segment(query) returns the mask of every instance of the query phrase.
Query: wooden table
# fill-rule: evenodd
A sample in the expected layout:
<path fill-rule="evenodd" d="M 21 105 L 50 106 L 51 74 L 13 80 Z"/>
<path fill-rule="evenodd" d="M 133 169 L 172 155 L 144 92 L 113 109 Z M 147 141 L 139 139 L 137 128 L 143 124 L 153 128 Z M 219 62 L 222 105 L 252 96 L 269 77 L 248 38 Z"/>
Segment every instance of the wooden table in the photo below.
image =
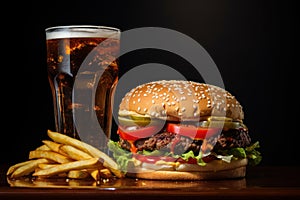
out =
<path fill-rule="evenodd" d="M 88 182 L 66 182 L 62 184 L 55 184 L 55 179 L 53 185 L 34 185 L 29 181 L 28 185 L 12 185 L 16 183 L 8 183 L 7 178 L 5 174 L 8 167 L 5 165 L 0 165 L 0 181 L 0 200 L 9 199 L 27 199 L 31 200 L 38 199 L 91 199 L 95 198 L 100 199 L 120 199 L 125 200 L 130 199 L 141 199 L 145 200 L 152 199 L 170 199 L 174 200 L 181 199 L 181 200 L 194 199 L 204 200 L 211 199 L 264 199 L 268 200 L 273 199 L 300 199 L 300 166 L 264 166 L 248 167 L 246 178 L 241 179 L 227 180 L 193 181 L 183 182 L 177 181 L 173 182 L 167 181 L 160 181 L 138 180 L 126 178 L 121 180 L 116 180 L 112 182 L 95 186 Z"/>

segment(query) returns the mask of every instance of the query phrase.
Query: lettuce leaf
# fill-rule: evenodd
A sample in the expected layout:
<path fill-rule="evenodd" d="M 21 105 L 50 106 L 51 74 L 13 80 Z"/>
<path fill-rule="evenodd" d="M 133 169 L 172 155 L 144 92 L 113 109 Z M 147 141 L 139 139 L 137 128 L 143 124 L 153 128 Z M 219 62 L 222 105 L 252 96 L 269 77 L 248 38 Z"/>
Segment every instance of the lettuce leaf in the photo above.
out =
<path fill-rule="evenodd" d="M 202 152 L 200 151 L 199 155 L 195 156 L 193 151 L 192 150 L 186 153 L 182 154 L 181 158 L 187 161 L 190 159 L 188 158 L 195 158 L 197 160 L 197 164 L 201 166 L 205 166 L 206 164 L 202 159 Z"/>
<path fill-rule="evenodd" d="M 229 163 L 232 159 L 235 160 L 239 159 L 248 158 L 248 165 L 253 166 L 257 165 L 261 162 L 262 158 L 261 153 L 256 149 L 261 148 L 258 141 L 253 144 L 245 148 L 235 148 L 224 150 L 219 150 L 210 153 L 214 154 L 218 158 L 223 160 Z M 122 171 L 126 173 L 129 165 L 134 165 L 135 159 L 132 158 L 132 153 L 121 148 L 117 142 L 110 140 L 108 143 L 108 147 L 119 166 Z M 203 156 L 201 152 L 197 155 L 194 155 L 194 151 L 190 151 L 181 155 L 182 156 L 176 155 L 163 151 L 156 150 L 152 152 L 148 151 L 138 152 L 144 155 L 161 156 L 172 156 L 176 158 L 181 158 L 187 161 L 189 158 L 193 158 L 197 159 L 197 163 L 201 166 L 205 166 L 206 164 L 202 159 Z"/>
<path fill-rule="evenodd" d="M 259 142 L 258 141 L 245 148 L 234 148 L 223 150 L 217 150 L 215 153 L 225 156 L 233 155 L 233 159 L 237 160 L 238 159 L 248 158 L 248 165 L 253 166 L 257 165 L 261 162 L 262 158 L 261 153 L 256 149 L 260 148 Z"/>
<path fill-rule="evenodd" d="M 117 142 L 110 140 L 108 143 L 108 147 L 111 152 L 112 152 L 113 156 L 115 159 L 120 168 L 120 170 L 126 173 L 127 172 L 127 168 L 130 163 L 133 162 L 132 155 L 132 153 L 121 148 L 119 146 L 118 142 Z"/>
<path fill-rule="evenodd" d="M 259 142 L 258 141 L 256 142 L 250 146 L 245 148 L 245 150 L 247 157 L 249 161 L 249 163 L 247 163 L 251 166 L 254 166 L 259 164 L 260 163 L 262 159 L 262 157 L 261 153 L 256 149 L 260 148 Z"/>

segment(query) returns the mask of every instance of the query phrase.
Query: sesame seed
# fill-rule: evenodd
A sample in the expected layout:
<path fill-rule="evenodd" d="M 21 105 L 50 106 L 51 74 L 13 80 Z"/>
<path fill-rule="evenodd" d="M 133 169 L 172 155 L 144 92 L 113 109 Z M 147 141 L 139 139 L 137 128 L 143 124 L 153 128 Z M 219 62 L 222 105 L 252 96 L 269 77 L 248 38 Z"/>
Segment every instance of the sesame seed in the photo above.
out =
<path fill-rule="evenodd" d="M 183 100 L 182 101 L 187 99 L 185 98 L 187 97 L 183 96 L 179 98 L 181 99 L 179 100 Z"/>

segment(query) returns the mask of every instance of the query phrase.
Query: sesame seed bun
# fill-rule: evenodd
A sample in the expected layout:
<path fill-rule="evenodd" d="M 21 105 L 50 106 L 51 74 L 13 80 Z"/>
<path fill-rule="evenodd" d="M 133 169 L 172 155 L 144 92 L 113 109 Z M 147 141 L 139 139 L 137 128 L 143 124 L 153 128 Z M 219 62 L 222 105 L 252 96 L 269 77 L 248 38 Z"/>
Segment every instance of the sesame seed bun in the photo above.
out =
<path fill-rule="evenodd" d="M 182 80 L 161 80 L 142 84 L 132 89 L 126 93 L 119 106 L 119 119 L 125 124 L 130 122 L 131 118 L 136 121 L 146 118 L 166 120 L 168 125 L 172 124 L 179 124 L 183 121 L 192 122 L 191 124 L 199 124 L 193 122 L 204 121 L 208 121 L 209 117 L 214 117 L 222 120 L 228 118 L 235 124 L 241 125 L 244 118 L 244 113 L 241 105 L 233 95 L 224 89 L 220 87 L 208 84 Z M 161 180 L 198 180 L 217 179 L 238 178 L 245 177 L 246 170 L 246 166 L 248 162 L 247 158 L 234 159 L 228 162 L 218 159 L 207 162 L 205 166 L 202 166 L 197 163 L 161 162 L 150 163 L 145 160 L 138 160 L 136 164 L 128 168 L 126 176 L 134 178 Z M 157 141 L 162 141 L 163 146 L 165 143 L 179 147 L 186 146 L 186 141 L 184 137 L 190 137 L 183 135 L 182 141 L 179 135 L 180 140 L 168 138 L 168 134 L 164 134 L 167 128 L 163 127 L 161 133 L 154 133 L 146 139 L 137 140 L 139 145 L 139 150 L 141 153 L 144 147 L 147 151 L 152 151 L 161 147 L 160 145 L 155 146 Z M 129 139 L 121 135 L 121 147 L 136 153 L 137 147 L 133 138 Z M 127 135 L 134 136 L 138 135 L 142 132 L 134 131 Z M 200 148 L 204 142 L 205 145 L 210 138 L 204 138 Z M 221 129 L 225 131 L 232 128 Z M 159 135 L 159 139 L 154 137 Z M 161 120 L 152 120 L 156 122 Z M 197 140 L 202 139 L 191 138 Z M 192 143 L 196 146 L 198 144 Z"/>
<path fill-rule="evenodd" d="M 149 168 L 144 168 L 140 167 L 135 169 L 135 172 L 130 172 L 125 175 L 132 178 L 148 179 L 153 180 L 204 180 L 223 179 L 242 178 L 246 176 L 246 166 L 249 160 L 245 159 L 236 160 L 229 163 L 220 160 L 216 160 L 206 164 L 206 166 L 201 166 L 193 164 L 181 164 L 174 170 L 149 170 Z"/>
<path fill-rule="evenodd" d="M 230 93 L 222 88 L 212 85 L 190 81 L 180 80 L 161 80 L 147 83 L 138 86 L 127 93 L 122 100 L 119 109 L 119 114 L 123 115 L 135 115 L 146 116 L 168 120 L 177 121 L 189 120 L 194 121 L 200 121 L 201 118 L 205 118 L 209 116 L 221 116 L 231 118 L 234 120 L 243 120 L 244 118 L 242 107 L 235 97 Z"/>

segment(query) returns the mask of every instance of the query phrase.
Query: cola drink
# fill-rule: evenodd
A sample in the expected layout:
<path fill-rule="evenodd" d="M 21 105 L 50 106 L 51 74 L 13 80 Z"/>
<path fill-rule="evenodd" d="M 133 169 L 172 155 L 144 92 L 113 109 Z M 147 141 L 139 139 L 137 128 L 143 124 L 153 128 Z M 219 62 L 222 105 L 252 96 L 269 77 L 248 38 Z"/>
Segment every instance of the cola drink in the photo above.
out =
<path fill-rule="evenodd" d="M 120 45 L 120 33 L 119 29 L 110 27 L 88 26 L 62 26 L 58 27 L 51 27 L 46 30 L 47 63 L 48 77 L 53 97 L 53 99 L 56 131 L 77 139 L 83 140 L 101 148 L 105 144 L 105 140 L 110 138 L 112 121 L 113 96 L 115 87 L 118 81 L 118 77 L 119 61 L 118 56 Z"/>

